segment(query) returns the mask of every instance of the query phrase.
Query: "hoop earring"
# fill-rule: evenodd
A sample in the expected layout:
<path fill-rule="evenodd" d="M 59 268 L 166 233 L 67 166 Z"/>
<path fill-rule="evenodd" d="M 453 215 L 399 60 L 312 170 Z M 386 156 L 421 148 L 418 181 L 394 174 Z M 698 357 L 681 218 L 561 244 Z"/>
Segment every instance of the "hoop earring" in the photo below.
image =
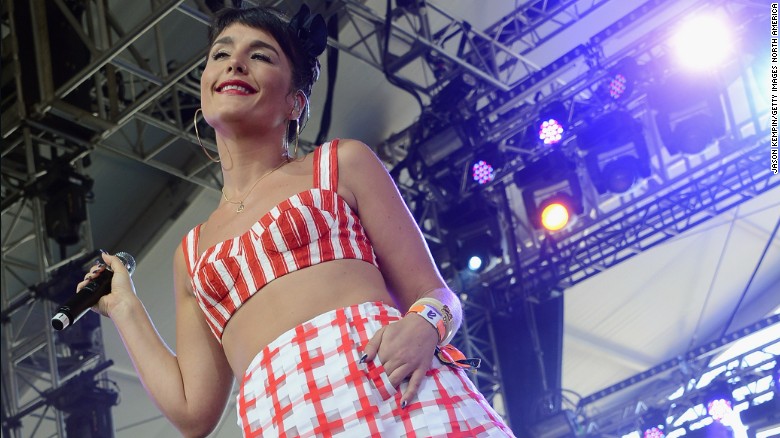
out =
<path fill-rule="evenodd" d="M 216 163 L 220 163 L 221 160 L 213 158 L 213 157 L 203 145 L 200 137 L 197 124 L 198 118 L 198 113 L 201 112 L 202 114 L 202 108 L 198 108 L 195 112 L 193 120 L 193 125 L 196 133 L 196 137 L 200 146 L 207 157 L 211 162 Z"/>
<path fill-rule="evenodd" d="M 297 158 L 299 142 L 300 126 L 298 119 L 294 119 L 295 125 L 295 131 L 294 148 L 292 158 Z M 288 156 L 289 154 L 289 148 L 288 150 Z M 293 120 L 289 121 L 292 122 Z"/>

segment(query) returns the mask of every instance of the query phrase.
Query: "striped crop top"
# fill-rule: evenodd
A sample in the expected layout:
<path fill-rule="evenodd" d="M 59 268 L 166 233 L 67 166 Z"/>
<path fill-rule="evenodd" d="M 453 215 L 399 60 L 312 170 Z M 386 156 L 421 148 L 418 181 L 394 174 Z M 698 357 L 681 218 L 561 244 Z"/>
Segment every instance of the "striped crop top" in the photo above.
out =
<path fill-rule="evenodd" d="M 248 230 L 240 235 L 217 244 L 198 255 L 198 243 L 201 225 L 196 226 L 183 238 L 182 246 L 194 293 L 213 333 L 220 342 L 223 331 L 229 319 L 240 306 L 271 281 L 291 272 L 324 262 L 342 259 L 358 259 L 377 265 L 376 256 L 359 219 L 342 197 L 337 194 L 338 180 L 337 139 L 317 147 L 314 153 L 314 187 L 290 197 L 267 212 Z"/>

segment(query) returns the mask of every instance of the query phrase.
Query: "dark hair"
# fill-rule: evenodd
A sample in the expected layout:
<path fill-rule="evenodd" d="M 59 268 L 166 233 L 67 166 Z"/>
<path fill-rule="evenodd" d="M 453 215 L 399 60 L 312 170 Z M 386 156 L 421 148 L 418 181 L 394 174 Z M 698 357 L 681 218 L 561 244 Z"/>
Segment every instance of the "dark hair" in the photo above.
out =
<path fill-rule="evenodd" d="M 223 8 L 214 17 L 209 33 L 209 46 L 211 46 L 222 31 L 231 25 L 237 23 L 269 32 L 277 42 L 282 50 L 290 61 L 292 68 L 292 82 L 293 90 L 301 90 L 306 95 L 307 101 L 311 94 L 312 88 L 319 76 L 320 65 L 317 57 L 308 54 L 294 31 L 289 25 L 290 19 L 282 12 L 272 7 L 254 7 L 245 9 L 233 8 Z M 303 114 L 308 113 L 308 108 L 304 108 Z"/>

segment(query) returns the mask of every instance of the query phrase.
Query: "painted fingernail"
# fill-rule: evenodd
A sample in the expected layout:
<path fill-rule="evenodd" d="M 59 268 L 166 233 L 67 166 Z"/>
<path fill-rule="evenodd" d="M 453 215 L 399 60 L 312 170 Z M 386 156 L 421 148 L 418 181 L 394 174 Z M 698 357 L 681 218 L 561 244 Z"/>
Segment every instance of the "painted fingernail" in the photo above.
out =
<path fill-rule="evenodd" d="M 108 254 L 108 252 L 102 249 L 99 249 L 100 252 L 104 254 Z"/>
<path fill-rule="evenodd" d="M 359 363 L 363 363 L 365 362 L 367 358 L 367 354 L 363 354 L 360 359 L 359 362 Z"/>
<path fill-rule="evenodd" d="M 401 408 L 404 409 L 405 409 L 407 405 L 407 401 L 405 399 L 401 404 Z"/>

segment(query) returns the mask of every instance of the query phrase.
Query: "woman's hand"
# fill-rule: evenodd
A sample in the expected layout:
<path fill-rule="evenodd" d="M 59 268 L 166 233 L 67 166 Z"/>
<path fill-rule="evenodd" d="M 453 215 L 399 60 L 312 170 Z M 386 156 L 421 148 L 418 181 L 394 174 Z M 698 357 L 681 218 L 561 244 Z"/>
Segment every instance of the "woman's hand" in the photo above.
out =
<path fill-rule="evenodd" d="M 91 309 L 102 315 L 109 317 L 118 309 L 134 300 L 137 300 L 134 287 L 129 274 L 122 261 L 118 257 L 105 253 L 101 253 L 103 263 L 94 265 L 86 275 L 83 281 L 77 284 L 76 291 L 77 293 L 91 281 L 103 274 L 108 265 L 113 272 L 111 284 L 111 292 L 101 297 L 97 304 Z"/>
<path fill-rule="evenodd" d="M 380 359 L 392 385 L 397 388 L 404 380 L 408 379 L 409 383 L 401 398 L 402 407 L 416 396 L 418 389 L 430 367 L 438 340 L 438 334 L 435 328 L 422 317 L 412 313 L 398 321 L 379 329 L 366 346 L 364 352 L 367 361 L 373 360 L 376 355 L 380 354 Z"/>

